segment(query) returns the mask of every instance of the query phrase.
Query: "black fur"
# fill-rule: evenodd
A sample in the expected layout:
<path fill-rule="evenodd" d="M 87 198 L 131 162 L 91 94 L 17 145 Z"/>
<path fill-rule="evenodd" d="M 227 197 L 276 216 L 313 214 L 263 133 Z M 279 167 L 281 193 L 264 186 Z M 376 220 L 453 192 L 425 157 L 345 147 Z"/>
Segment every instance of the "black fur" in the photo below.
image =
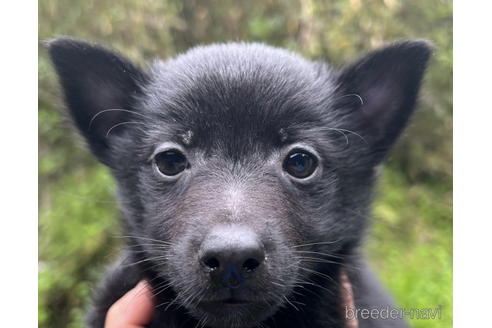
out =
<path fill-rule="evenodd" d="M 69 111 L 94 154 L 110 168 L 117 181 L 128 245 L 95 294 L 93 309 L 88 316 L 89 327 L 102 327 L 107 309 L 141 279 L 147 279 L 154 288 L 158 307 L 151 327 L 195 327 L 199 321 L 209 327 L 253 327 L 261 323 L 263 327 L 343 327 L 338 280 L 340 268 L 345 266 L 353 286 L 357 308 L 371 308 L 392 305 L 391 301 L 366 267 L 358 251 L 368 224 L 368 213 L 375 176 L 375 169 L 404 127 L 414 108 L 421 79 L 431 52 L 426 41 L 404 41 L 371 53 L 340 71 L 320 62 L 312 62 L 290 52 L 259 44 L 234 43 L 197 47 L 173 59 L 155 62 L 144 72 L 117 54 L 95 45 L 63 37 L 49 42 L 49 50 L 59 76 Z M 201 243 L 209 231 L 218 226 L 237 229 L 246 227 L 258 235 L 265 248 L 268 260 L 249 283 L 232 294 L 228 288 L 213 286 L 197 259 Z M 301 180 L 290 177 L 282 168 L 283 159 L 294 146 L 308 150 L 318 158 L 319 166 L 311 177 Z M 154 166 L 153 155 L 166 145 L 181 149 L 189 160 L 189 166 L 176 180 L 160 175 Z M 203 302 L 227 298 L 231 295 L 253 301 L 244 307 L 206 309 Z M 404 321 L 380 321 L 362 320 L 359 327 L 404 327 Z"/>

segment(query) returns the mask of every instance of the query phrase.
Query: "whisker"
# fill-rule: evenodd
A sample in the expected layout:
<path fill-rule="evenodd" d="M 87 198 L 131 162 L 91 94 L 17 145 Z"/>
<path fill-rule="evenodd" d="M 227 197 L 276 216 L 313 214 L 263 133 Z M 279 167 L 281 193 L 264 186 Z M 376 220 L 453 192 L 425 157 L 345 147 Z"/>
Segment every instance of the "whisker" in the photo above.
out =
<path fill-rule="evenodd" d="M 355 135 L 356 136 L 361 139 L 364 143 L 368 144 L 368 143 L 363 136 L 354 131 L 342 128 L 325 127 L 324 130 L 333 131 L 337 132 L 343 135 L 345 139 L 346 143 L 347 146 L 349 142 L 348 135 L 347 137 L 346 133 Z"/>
<path fill-rule="evenodd" d="M 313 270 L 303 267 L 299 267 L 299 269 L 304 270 L 306 271 L 314 274 L 327 279 L 336 284 L 338 284 L 338 282 L 334 280 L 331 276 L 328 275 L 315 270 Z"/>
<path fill-rule="evenodd" d="M 166 291 L 167 290 L 169 290 L 172 286 L 170 285 L 168 285 L 159 289 L 154 292 L 153 296 L 156 297 L 160 294 Z"/>
<path fill-rule="evenodd" d="M 145 123 L 141 122 L 131 121 L 127 121 L 125 122 L 121 122 L 114 125 L 110 128 L 108 130 L 105 136 L 107 138 L 113 129 L 119 126 L 127 124 L 140 124 L 145 125 Z M 141 131 L 145 133 L 144 129 L 143 131 L 142 129 Z"/>
<path fill-rule="evenodd" d="M 334 241 L 333 241 L 315 242 L 311 243 L 296 245 L 292 246 L 292 248 L 296 248 L 308 246 L 318 245 L 333 244 L 338 242 L 342 240 L 341 238 Z"/>
<path fill-rule="evenodd" d="M 287 296 L 284 295 L 283 297 L 287 303 L 291 305 L 296 311 L 299 311 L 299 308 L 298 308 L 289 300 Z"/>
<path fill-rule="evenodd" d="M 150 238 L 146 237 L 144 237 L 133 235 L 120 235 L 116 237 L 123 238 L 129 238 L 140 239 L 144 240 L 153 241 L 159 244 L 169 245 L 173 245 L 173 243 L 168 242 L 160 240 Z"/>
<path fill-rule="evenodd" d="M 166 256 L 158 256 L 156 257 L 148 258 L 134 262 L 122 265 L 123 268 L 125 268 L 137 265 L 145 262 L 154 261 L 162 259 L 166 259 L 168 257 Z"/>
<path fill-rule="evenodd" d="M 127 251 L 134 252 L 145 252 L 143 251 L 132 250 L 132 248 L 137 248 L 142 246 L 146 247 L 145 246 L 153 247 L 154 250 L 168 250 L 171 246 L 172 245 L 168 245 L 150 244 L 134 244 L 130 245 L 126 245 Z"/>
<path fill-rule="evenodd" d="M 311 281 L 302 281 L 301 284 L 304 284 L 311 285 L 317 288 L 320 288 L 326 291 L 332 295 L 332 296 L 336 296 L 332 290 L 328 289 L 327 288 L 320 285 Z"/>
<path fill-rule="evenodd" d="M 360 100 L 361 105 L 365 105 L 364 104 L 363 98 L 360 95 L 355 93 L 353 93 L 349 94 L 343 95 L 337 98 L 338 99 L 351 96 L 358 98 L 359 102 Z"/>
<path fill-rule="evenodd" d="M 342 259 L 342 260 L 346 258 L 345 257 L 334 254 L 325 253 L 321 252 L 311 251 L 292 251 L 292 253 L 297 254 L 318 254 L 324 256 L 325 256 L 333 258 Z"/>
<path fill-rule="evenodd" d="M 159 278 L 157 277 L 155 278 L 154 278 L 147 282 L 148 286 L 151 287 L 151 291 L 152 293 L 154 292 L 154 288 L 152 287 L 150 283 L 156 279 L 157 278 Z M 145 290 L 145 288 L 143 288 L 137 292 L 136 297 L 138 297 L 142 295 L 142 294 Z M 159 286 L 162 284 L 157 285 Z"/>
<path fill-rule="evenodd" d="M 302 289 L 303 292 L 308 292 L 315 296 L 315 297 L 320 298 L 323 296 L 319 294 L 312 290 L 307 288 L 301 284 L 299 284 L 303 282 L 298 282 L 293 285 L 294 290 L 295 289 Z M 303 296 L 305 296 L 304 294 L 299 291 L 299 292 L 296 293 Z"/>
<path fill-rule="evenodd" d="M 178 291 L 177 294 L 175 298 L 168 304 L 164 310 L 165 311 L 167 311 L 171 306 L 177 302 L 180 294 Z M 190 286 L 190 287 L 185 290 L 185 291 L 181 293 L 187 293 L 191 291 L 193 287 Z M 182 306 L 180 305 L 178 305 L 178 308 Z"/>
<path fill-rule="evenodd" d="M 107 109 L 97 112 L 91 119 L 89 123 L 88 128 L 90 130 L 95 119 L 100 115 L 107 112 L 118 111 L 126 112 L 129 113 L 137 115 L 147 119 L 151 120 L 153 119 L 148 116 L 144 115 L 143 114 L 138 112 L 125 109 L 122 109 L 115 108 L 111 109 Z"/>
<path fill-rule="evenodd" d="M 343 262 L 334 261 L 326 259 L 319 258 L 313 257 L 299 257 L 297 258 L 301 261 L 307 262 L 318 263 L 335 264 L 340 265 L 344 267 L 356 270 L 359 270 L 359 268 L 355 266 L 349 265 Z"/>

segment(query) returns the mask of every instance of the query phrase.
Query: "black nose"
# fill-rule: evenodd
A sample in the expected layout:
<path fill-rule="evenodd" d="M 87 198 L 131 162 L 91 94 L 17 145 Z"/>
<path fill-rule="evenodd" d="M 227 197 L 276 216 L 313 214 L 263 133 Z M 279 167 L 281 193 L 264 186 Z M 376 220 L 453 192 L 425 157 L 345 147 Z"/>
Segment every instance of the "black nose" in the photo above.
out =
<path fill-rule="evenodd" d="M 214 281 L 220 283 L 226 287 L 233 288 L 237 288 L 247 279 L 253 276 L 256 271 L 260 268 L 265 259 L 265 252 L 262 244 L 255 233 L 251 230 L 245 227 L 229 226 L 221 226 L 214 229 L 207 235 L 202 244 L 200 252 L 200 260 L 204 268 L 211 276 Z"/>

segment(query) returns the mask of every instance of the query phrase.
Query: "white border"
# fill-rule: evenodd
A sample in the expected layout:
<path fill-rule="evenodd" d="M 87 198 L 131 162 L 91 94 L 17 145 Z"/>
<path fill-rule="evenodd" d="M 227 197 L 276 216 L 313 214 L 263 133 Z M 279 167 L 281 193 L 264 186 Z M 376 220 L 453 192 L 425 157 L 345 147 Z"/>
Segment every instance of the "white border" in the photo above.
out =
<path fill-rule="evenodd" d="M 454 327 L 484 327 L 490 325 L 488 316 L 491 296 L 492 263 L 492 194 L 489 189 L 492 185 L 492 100 L 492 42 L 491 33 L 492 29 L 491 18 L 492 6 L 490 1 L 460 0 L 454 2 L 454 177 L 454 314 Z"/>
<path fill-rule="evenodd" d="M 38 325 L 37 312 L 37 148 L 37 3 L 33 1 L 1 1 L 0 6 L 0 38 L 1 42 L 0 57 L 0 88 L 1 92 L 0 115 L 0 261 L 0 285 L 1 295 L 0 299 L 1 327 L 34 327 Z"/>

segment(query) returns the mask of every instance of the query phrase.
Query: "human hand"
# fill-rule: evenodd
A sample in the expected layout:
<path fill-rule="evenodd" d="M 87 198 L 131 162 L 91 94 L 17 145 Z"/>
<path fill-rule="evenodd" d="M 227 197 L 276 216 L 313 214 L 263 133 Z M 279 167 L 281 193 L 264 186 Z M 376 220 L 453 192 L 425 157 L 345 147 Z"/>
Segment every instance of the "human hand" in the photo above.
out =
<path fill-rule="evenodd" d="M 150 287 L 146 282 L 142 281 L 110 307 L 105 320 L 105 328 L 143 328 L 151 322 L 154 310 L 153 295 Z"/>
<path fill-rule="evenodd" d="M 347 309 L 355 309 L 355 305 L 353 292 L 352 285 L 345 270 L 342 269 L 340 273 L 340 288 L 342 300 L 342 314 Z M 346 317 L 345 328 L 358 328 L 358 321 L 356 317 L 350 318 Z"/>

